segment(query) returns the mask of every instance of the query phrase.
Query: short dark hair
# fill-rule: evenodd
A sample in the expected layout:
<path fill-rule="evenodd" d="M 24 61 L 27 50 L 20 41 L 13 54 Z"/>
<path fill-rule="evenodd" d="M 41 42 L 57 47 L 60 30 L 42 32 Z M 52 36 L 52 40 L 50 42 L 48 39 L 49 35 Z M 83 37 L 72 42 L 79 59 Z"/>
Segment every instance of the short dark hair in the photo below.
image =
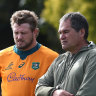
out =
<path fill-rule="evenodd" d="M 80 29 L 84 28 L 85 30 L 85 34 L 84 38 L 87 39 L 88 37 L 89 24 L 88 23 L 85 17 L 79 12 L 72 12 L 65 14 L 60 20 L 60 21 L 64 20 L 62 21 L 67 21 L 65 20 L 70 19 L 71 23 L 71 27 L 74 28 L 77 32 L 81 30 Z"/>
<path fill-rule="evenodd" d="M 29 24 L 32 31 L 37 27 L 38 23 L 38 18 L 36 14 L 35 13 L 35 12 L 27 10 L 21 10 L 14 12 L 10 19 L 11 24 L 11 28 L 14 24 L 15 23 L 17 23 L 19 25 L 23 23 L 28 23 Z"/>

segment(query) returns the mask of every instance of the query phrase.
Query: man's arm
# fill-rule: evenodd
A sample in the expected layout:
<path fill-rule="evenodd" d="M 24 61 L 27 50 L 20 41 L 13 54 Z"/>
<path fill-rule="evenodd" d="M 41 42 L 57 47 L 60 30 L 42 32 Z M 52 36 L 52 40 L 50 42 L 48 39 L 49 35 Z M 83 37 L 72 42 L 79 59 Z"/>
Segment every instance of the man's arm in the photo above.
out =
<path fill-rule="evenodd" d="M 53 73 L 55 61 L 54 61 L 49 68 L 45 74 L 39 79 L 37 84 L 36 87 L 35 92 L 35 96 L 50 96 L 49 93 L 50 95 L 51 91 L 55 89 L 54 86 L 54 73 Z"/>
<path fill-rule="evenodd" d="M 91 58 L 89 55 L 87 62 L 85 62 L 86 64 L 84 67 L 84 75 L 83 80 L 77 93 L 76 96 L 96 96 L 96 54 L 93 54 L 96 53 L 95 51 L 94 53 L 89 53 L 91 54 Z"/>
<path fill-rule="evenodd" d="M 74 96 L 74 95 L 64 90 L 60 89 L 61 90 L 55 90 L 52 95 L 53 96 Z"/>
<path fill-rule="evenodd" d="M 54 81 L 57 81 L 55 79 L 57 78 L 54 78 L 54 74 L 57 75 L 57 73 L 55 73 L 55 72 L 58 67 L 58 65 L 57 60 L 58 62 L 57 58 L 51 65 L 46 73 L 39 79 L 37 84 L 36 87 L 35 92 L 35 96 L 72 96 L 74 95 L 64 90 L 55 88 L 54 85 Z M 61 61 L 63 60 L 60 58 L 58 58 L 62 60 Z"/>

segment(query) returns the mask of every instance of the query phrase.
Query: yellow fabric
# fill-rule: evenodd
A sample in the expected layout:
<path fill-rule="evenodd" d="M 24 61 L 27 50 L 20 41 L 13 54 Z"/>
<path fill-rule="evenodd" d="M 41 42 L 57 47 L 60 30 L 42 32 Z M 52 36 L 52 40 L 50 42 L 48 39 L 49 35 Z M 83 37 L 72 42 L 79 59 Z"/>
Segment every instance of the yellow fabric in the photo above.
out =
<path fill-rule="evenodd" d="M 35 96 L 34 93 L 35 87 L 37 83 L 38 79 L 39 78 L 45 73 L 50 65 L 53 61 L 58 55 L 57 53 L 42 45 L 39 49 L 40 50 L 38 50 L 32 54 L 27 56 L 28 57 L 24 60 L 21 60 L 19 55 L 16 54 L 13 49 L 13 46 L 12 46 L 1 51 L 0 52 L 0 75 L 2 79 L 1 88 L 2 86 L 2 96 Z"/>

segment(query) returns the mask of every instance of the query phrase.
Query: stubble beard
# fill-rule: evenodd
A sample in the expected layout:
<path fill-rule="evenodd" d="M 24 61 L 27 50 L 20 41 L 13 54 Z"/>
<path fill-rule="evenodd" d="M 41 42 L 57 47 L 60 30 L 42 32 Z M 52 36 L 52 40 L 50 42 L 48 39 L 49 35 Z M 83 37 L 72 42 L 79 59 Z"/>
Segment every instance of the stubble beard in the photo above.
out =
<path fill-rule="evenodd" d="M 25 41 L 21 41 L 26 44 L 23 46 L 18 46 L 18 44 L 16 44 L 16 47 L 20 50 L 25 50 L 29 48 L 33 43 L 33 38 L 29 41 L 31 42 L 26 43 Z"/>

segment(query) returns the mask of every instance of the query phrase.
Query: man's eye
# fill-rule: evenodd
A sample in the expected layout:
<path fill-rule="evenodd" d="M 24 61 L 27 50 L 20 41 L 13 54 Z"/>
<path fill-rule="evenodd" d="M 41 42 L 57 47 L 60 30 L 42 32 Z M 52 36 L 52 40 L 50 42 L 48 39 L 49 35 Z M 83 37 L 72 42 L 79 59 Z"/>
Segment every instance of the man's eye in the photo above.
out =
<path fill-rule="evenodd" d="M 21 34 L 23 34 L 23 35 L 27 33 L 22 32 Z"/>
<path fill-rule="evenodd" d="M 18 32 L 15 32 L 15 35 L 18 35 Z"/>
<path fill-rule="evenodd" d="M 66 31 L 63 33 L 68 33 L 70 31 Z"/>

